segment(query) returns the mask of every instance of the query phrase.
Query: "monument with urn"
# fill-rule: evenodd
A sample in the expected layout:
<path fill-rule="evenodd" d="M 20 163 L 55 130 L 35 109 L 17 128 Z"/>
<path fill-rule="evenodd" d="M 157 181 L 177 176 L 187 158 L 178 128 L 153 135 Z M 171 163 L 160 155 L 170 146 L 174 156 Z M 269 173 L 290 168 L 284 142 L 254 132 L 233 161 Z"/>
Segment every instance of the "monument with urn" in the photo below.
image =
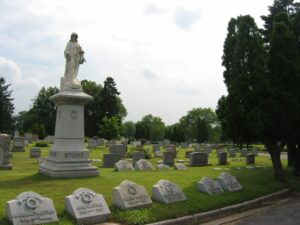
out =
<path fill-rule="evenodd" d="M 77 41 L 79 36 L 75 33 L 71 33 L 71 38 L 66 47 L 64 53 L 66 60 L 66 65 L 64 77 L 61 79 L 60 88 L 60 92 L 50 97 L 50 100 L 56 104 L 57 108 L 54 143 L 51 149 L 50 149 L 48 158 L 40 165 L 39 170 L 40 173 L 53 177 L 61 178 L 82 177 L 96 176 L 100 173 L 97 168 L 91 165 L 91 161 L 89 159 L 89 152 L 84 146 L 84 105 L 93 100 L 93 97 L 83 92 L 80 82 L 77 78 L 79 67 L 79 65 L 85 62 L 84 53 Z"/>

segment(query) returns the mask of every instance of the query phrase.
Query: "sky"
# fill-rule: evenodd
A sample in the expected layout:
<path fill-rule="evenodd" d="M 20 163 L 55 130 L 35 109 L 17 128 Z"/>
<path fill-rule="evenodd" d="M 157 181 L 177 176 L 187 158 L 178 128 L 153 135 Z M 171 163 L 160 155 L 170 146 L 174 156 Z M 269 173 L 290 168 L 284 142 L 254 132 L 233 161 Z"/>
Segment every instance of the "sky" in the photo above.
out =
<path fill-rule="evenodd" d="M 273 0 L 164 0 L 157 1 L 131 0 L 24 0 L 0 0 L 0 73 L 11 86 L 12 95 L 14 99 L 15 113 L 30 109 L 32 101 L 42 87 L 59 86 L 60 78 L 64 76 L 65 59 L 63 53 L 72 32 L 78 33 L 78 41 L 85 52 L 86 63 L 80 66 L 78 80 L 87 79 L 103 85 L 104 80 L 109 76 L 113 77 L 117 85 L 117 89 L 121 92 L 120 96 L 128 113 L 125 121 L 138 121 L 148 114 L 160 117 L 168 125 L 174 124 L 191 109 L 209 107 L 215 110 L 218 100 L 222 95 L 226 95 L 226 88 L 223 82 L 223 70 L 222 63 L 223 45 L 227 32 L 227 26 L 230 19 L 242 15 L 251 15 L 255 20 L 258 26 L 262 27 L 263 23 L 259 16 L 268 14 L 268 6 L 273 5 Z"/>

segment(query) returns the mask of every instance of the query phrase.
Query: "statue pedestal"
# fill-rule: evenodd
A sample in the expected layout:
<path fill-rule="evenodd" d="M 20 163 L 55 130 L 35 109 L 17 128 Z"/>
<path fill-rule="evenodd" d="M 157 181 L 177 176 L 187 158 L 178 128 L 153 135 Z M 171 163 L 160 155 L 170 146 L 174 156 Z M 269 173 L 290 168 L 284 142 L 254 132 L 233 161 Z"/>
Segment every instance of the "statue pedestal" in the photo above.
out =
<path fill-rule="evenodd" d="M 51 149 L 50 149 L 48 158 L 40 165 L 39 170 L 40 173 L 50 176 L 51 177 L 62 178 L 85 177 L 96 176 L 100 173 L 97 168 L 91 165 L 89 158 L 89 152 L 84 146 L 84 105 L 93 100 L 93 97 L 86 94 L 80 89 L 62 89 L 59 93 L 50 97 L 50 100 L 56 104 L 57 108 L 54 143 Z"/>

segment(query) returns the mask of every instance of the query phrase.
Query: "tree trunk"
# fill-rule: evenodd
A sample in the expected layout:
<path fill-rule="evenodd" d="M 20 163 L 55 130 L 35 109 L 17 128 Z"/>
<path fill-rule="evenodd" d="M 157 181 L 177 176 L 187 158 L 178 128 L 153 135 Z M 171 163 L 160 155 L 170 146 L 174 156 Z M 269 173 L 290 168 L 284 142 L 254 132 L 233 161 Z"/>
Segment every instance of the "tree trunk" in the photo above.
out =
<path fill-rule="evenodd" d="M 295 159 L 296 161 L 296 144 L 294 143 L 290 143 L 292 142 L 288 143 L 287 148 L 288 165 L 290 167 L 292 167 L 294 164 Z"/>
<path fill-rule="evenodd" d="M 280 157 L 281 151 L 281 147 L 279 146 L 274 142 L 270 143 L 272 142 L 266 144 L 267 149 L 271 157 L 272 162 L 274 171 L 274 176 L 275 180 L 284 181 L 285 179 L 284 173 Z"/>

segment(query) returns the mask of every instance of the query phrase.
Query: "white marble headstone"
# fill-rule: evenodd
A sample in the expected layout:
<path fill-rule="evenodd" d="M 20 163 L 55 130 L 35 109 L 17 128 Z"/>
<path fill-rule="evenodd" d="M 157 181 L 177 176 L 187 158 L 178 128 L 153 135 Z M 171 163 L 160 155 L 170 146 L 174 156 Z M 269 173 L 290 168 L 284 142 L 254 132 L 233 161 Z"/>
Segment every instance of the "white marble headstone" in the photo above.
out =
<path fill-rule="evenodd" d="M 118 186 L 114 188 L 113 189 L 113 195 L 112 202 L 113 200 L 113 205 L 119 208 L 127 210 L 128 209 L 147 207 L 151 206 L 152 205 L 152 201 L 149 196 L 144 186 L 139 185 L 133 182 L 126 180 L 125 180 Z"/>
<path fill-rule="evenodd" d="M 131 163 L 126 160 L 121 160 L 116 163 L 115 164 L 115 171 L 120 171 L 118 172 L 125 171 L 130 171 L 134 170 L 134 168 L 132 164 L 133 163 Z"/>
<path fill-rule="evenodd" d="M 15 200 L 11 200 L 6 203 L 6 214 L 9 221 L 14 225 L 23 225 L 44 224 L 59 221 L 52 200 L 44 197 L 34 192 L 24 192 L 17 196 Z"/>
<path fill-rule="evenodd" d="M 216 194 L 220 194 L 224 193 L 223 189 L 222 188 L 218 182 L 212 179 L 207 177 L 203 177 L 198 183 L 197 181 L 197 190 L 204 192 L 211 195 Z"/>
<path fill-rule="evenodd" d="M 144 159 L 141 159 L 135 163 L 135 169 L 138 170 L 152 170 L 154 169 L 151 163 L 151 162 L 148 161 Z"/>
<path fill-rule="evenodd" d="M 163 203 L 171 203 L 181 201 L 185 201 L 186 199 L 186 197 L 180 188 L 175 184 L 167 180 L 161 179 L 163 180 L 160 180 L 153 186 L 152 191 L 152 199 Z"/>
<path fill-rule="evenodd" d="M 107 205 L 103 195 L 96 193 L 90 189 L 84 188 L 79 188 L 70 195 L 65 197 L 65 206 L 68 213 L 80 224 L 97 224 L 106 221 L 109 217 L 111 213 Z"/>
<path fill-rule="evenodd" d="M 237 177 L 232 176 L 230 173 L 226 172 L 222 172 L 218 178 L 217 177 L 217 181 L 221 186 L 224 190 L 233 191 L 238 191 L 242 189 L 242 187 L 236 178 Z"/>

